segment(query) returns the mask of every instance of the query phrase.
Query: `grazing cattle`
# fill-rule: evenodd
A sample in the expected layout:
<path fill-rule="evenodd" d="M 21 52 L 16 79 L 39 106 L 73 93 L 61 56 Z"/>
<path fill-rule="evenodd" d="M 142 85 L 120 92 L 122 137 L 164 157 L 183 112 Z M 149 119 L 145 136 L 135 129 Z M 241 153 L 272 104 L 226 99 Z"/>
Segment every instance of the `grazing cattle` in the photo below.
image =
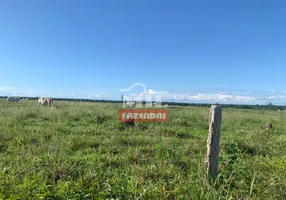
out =
<path fill-rule="evenodd" d="M 16 103 L 20 101 L 20 97 L 13 97 L 9 96 L 8 98 L 7 96 L 7 100 L 8 102 L 12 102 Z"/>
<path fill-rule="evenodd" d="M 54 106 L 54 102 L 53 102 L 52 98 L 44 98 L 42 97 L 38 99 L 38 106 L 42 105 L 45 106 Z"/>

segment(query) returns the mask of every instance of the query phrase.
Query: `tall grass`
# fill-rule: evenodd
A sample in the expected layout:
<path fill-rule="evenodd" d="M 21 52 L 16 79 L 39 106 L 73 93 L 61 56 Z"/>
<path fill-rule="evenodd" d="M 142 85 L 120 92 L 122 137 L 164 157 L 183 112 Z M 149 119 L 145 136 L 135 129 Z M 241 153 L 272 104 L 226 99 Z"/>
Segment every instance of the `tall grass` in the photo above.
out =
<path fill-rule="evenodd" d="M 219 175 L 214 185 L 205 184 L 203 170 L 208 130 L 208 119 L 209 109 L 192 107 L 169 107 L 170 120 L 166 123 L 137 123 L 134 128 L 126 127 L 119 122 L 119 112 L 121 104 L 66 102 L 55 102 L 58 108 L 54 109 L 44 107 L 38 108 L 35 101 L 29 101 L 19 104 L 9 104 L 0 100 L 0 185 L 0 198 L 5 199 L 264 199 L 286 199 L 286 181 L 286 157 L 285 114 L 271 111 L 247 111 L 240 109 L 223 109 L 223 116 L 219 164 Z M 270 122 L 275 127 L 271 130 L 266 130 L 265 125 Z"/>

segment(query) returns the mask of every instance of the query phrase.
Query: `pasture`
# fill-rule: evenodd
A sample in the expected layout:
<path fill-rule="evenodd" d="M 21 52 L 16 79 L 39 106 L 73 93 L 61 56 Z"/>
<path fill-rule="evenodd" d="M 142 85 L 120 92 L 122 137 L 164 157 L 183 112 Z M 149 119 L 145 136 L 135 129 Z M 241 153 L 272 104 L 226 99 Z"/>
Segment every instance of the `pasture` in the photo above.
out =
<path fill-rule="evenodd" d="M 169 121 L 165 123 L 138 123 L 132 128 L 125 126 L 119 122 L 119 112 L 122 104 L 55 101 L 56 108 L 38 107 L 36 100 L 21 101 L 17 104 L 10 104 L 5 100 L 0 100 L 0 199 L 7 199 L 286 199 L 286 114 L 275 111 L 264 111 L 252 109 L 243 109 L 223 108 L 223 117 L 221 131 L 219 166 L 219 174 L 215 185 L 206 185 L 203 178 L 203 170 L 208 130 L 208 122 L 209 108 L 187 107 L 169 107 Z M 269 131 L 265 127 L 270 121 L 274 127 Z"/>

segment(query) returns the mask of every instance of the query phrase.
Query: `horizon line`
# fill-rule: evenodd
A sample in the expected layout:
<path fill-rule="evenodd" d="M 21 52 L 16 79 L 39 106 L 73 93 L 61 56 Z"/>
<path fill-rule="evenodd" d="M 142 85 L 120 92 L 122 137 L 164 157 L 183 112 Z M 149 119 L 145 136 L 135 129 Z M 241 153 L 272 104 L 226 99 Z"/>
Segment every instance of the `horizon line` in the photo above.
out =
<path fill-rule="evenodd" d="M 180 104 L 185 104 L 190 105 L 195 104 L 195 105 L 199 104 L 208 105 L 229 105 L 248 106 L 268 106 L 269 104 L 273 106 L 286 106 L 286 101 L 285 104 L 280 104 L 278 105 L 271 102 L 268 102 L 264 104 L 252 103 L 243 103 L 245 102 L 238 103 L 234 103 L 220 102 L 218 101 L 214 103 L 208 102 L 196 102 L 172 101 L 168 100 L 170 101 L 163 101 L 159 103 L 163 103 Z M 77 101 L 81 101 L 81 100 L 89 102 L 92 101 L 97 102 L 101 101 L 116 102 L 122 102 L 122 100 L 120 99 L 96 99 L 80 98 L 62 97 L 53 97 L 53 99 L 64 100 Z M 27 98 L 36 99 L 41 97 L 39 96 L 21 96 L 21 98 Z M 1 95 L 0 94 L 0 99 L 4 99 L 10 97 L 7 95 L 3 96 Z M 152 101 L 155 102 L 159 102 L 157 101 Z M 143 101 L 141 102 L 145 102 L 147 101 Z"/>

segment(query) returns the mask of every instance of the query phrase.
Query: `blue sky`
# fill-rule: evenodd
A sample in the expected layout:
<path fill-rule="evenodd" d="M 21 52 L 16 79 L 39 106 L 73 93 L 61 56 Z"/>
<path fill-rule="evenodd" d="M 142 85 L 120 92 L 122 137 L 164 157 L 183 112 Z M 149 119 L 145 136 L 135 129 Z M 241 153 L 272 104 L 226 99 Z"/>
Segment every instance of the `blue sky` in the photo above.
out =
<path fill-rule="evenodd" d="M 145 84 L 150 91 L 163 91 L 173 94 L 189 95 L 190 93 L 203 94 L 207 93 L 236 95 L 259 96 L 284 95 L 286 82 L 285 76 L 286 50 L 286 1 L 276 1 L 256 0 L 248 1 L 244 0 L 236 1 L 223 0 L 219 1 L 165 0 L 86 0 L 82 1 L 70 0 L 45 0 L 41 1 L 33 0 L 0 1 L 0 94 L 46 95 L 53 96 L 74 96 L 81 97 L 90 95 L 109 98 L 119 98 L 121 93 L 118 89 L 127 88 L 138 82 Z"/>

